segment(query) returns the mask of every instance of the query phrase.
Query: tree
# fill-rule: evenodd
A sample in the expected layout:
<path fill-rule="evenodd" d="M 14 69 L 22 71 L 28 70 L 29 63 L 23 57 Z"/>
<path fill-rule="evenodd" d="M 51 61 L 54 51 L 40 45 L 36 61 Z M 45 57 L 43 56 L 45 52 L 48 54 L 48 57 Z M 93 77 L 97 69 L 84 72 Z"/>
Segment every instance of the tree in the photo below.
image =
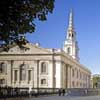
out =
<path fill-rule="evenodd" d="M 97 88 L 98 84 L 98 83 L 100 80 L 100 76 L 94 76 L 93 79 L 93 88 Z"/>
<path fill-rule="evenodd" d="M 48 13 L 52 13 L 53 12 L 54 4 L 54 0 L 0 0 L 0 46 L 2 46 L 6 48 L 9 48 L 9 44 L 10 45 L 13 43 L 18 45 L 21 46 L 24 44 L 25 44 L 29 41 L 27 41 L 25 36 L 27 32 L 31 33 L 35 31 L 35 26 L 36 28 L 35 21 L 35 20 L 39 20 L 42 21 L 47 20 L 47 17 Z"/>

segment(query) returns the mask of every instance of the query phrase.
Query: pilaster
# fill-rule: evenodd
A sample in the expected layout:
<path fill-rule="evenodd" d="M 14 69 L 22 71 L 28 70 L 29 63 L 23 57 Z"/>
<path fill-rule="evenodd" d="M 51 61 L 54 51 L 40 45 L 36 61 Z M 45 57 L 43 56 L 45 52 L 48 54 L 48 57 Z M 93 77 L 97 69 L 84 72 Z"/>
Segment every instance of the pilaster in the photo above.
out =
<path fill-rule="evenodd" d="M 62 88 L 62 72 L 61 63 L 62 62 L 58 61 L 56 63 L 56 88 Z"/>
<path fill-rule="evenodd" d="M 34 88 L 39 88 L 39 60 L 37 60 L 36 62 L 35 60 L 34 71 Z"/>
<path fill-rule="evenodd" d="M 72 74 L 71 70 L 71 66 L 69 65 L 67 65 L 67 88 L 71 88 L 72 87 L 71 84 L 71 72 Z"/>

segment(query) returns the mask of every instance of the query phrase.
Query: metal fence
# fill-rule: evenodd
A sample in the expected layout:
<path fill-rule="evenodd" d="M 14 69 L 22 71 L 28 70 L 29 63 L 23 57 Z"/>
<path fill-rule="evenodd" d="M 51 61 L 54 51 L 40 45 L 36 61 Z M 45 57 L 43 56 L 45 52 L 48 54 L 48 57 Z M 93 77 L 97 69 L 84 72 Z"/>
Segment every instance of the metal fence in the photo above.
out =
<path fill-rule="evenodd" d="M 57 95 L 59 91 L 58 90 L 60 89 L 56 88 L 32 88 L 30 92 L 29 88 L 19 88 L 15 87 L 17 88 L 7 87 L 0 87 L 0 99 L 7 98 L 11 98 L 22 97 L 26 97 L 35 96 L 35 97 L 39 96 L 43 95 L 41 96 L 50 95 Z"/>
<path fill-rule="evenodd" d="M 67 89 L 66 91 L 67 95 L 74 96 L 89 96 L 100 95 L 100 89 L 94 88 L 73 88 L 71 89 Z"/>
<path fill-rule="evenodd" d="M 35 96 L 36 97 L 41 96 L 56 95 L 61 95 L 62 94 L 63 96 L 63 90 L 62 92 L 63 89 L 55 88 L 33 88 L 32 87 L 31 92 L 29 88 L 21 88 L 15 87 L 17 88 L 9 87 L 0 87 L 0 99 L 10 98 L 14 98 L 18 97 L 16 98 L 23 97 L 30 97 Z M 90 96 L 93 95 L 91 96 L 96 95 L 100 95 L 100 89 L 91 89 L 93 88 L 88 89 L 82 88 L 71 88 L 69 89 L 64 89 L 65 90 L 65 95 L 68 96 L 68 95 L 71 96 Z"/>

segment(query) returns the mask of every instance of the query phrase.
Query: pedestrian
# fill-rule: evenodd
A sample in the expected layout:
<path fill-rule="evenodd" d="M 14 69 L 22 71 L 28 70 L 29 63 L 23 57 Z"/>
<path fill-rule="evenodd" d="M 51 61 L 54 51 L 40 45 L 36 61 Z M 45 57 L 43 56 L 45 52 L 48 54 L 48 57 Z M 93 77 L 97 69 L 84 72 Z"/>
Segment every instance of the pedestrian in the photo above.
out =
<path fill-rule="evenodd" d="M 61 96 L 61 89 L 59 89 L 58 94 L 59 92 L 59 96 Z"/>
<path fill-rule="evenodd" d="M 32 95 L 32 87 L 29 87 L 29 97 L 33 96 Z"/>
<path fill-rule="evenodd" d="M 62 90 L 63 96 L 65 95 L 65 89 Z"/>

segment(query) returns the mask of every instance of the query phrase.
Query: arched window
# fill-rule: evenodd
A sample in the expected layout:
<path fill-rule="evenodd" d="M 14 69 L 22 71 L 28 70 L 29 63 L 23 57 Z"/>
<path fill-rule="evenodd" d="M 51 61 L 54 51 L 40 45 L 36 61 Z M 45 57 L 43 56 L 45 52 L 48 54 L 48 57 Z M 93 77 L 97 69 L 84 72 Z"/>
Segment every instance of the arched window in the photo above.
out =
<path fill-rule="evenodd" d="M 41 64 L 41 73 L 46 73 L 47 71 L 47 63 L 43 62 Z"/>
<path fill-rule="evenodd" d="M 69 50 L 71 50 L 69 46 L 67 49 L 67 51 L 69 55 L 71 51 Z"/>
<path fill-rule="evenodd" d="M 41 85 L 45 85 L 46 83 L 46 79 L 41 79 Z"/>
<path fill-rule="evenodd" d="M 0 73 L 5 73 L 6 71 L 6 65 L 3 61 L 0 65 Z"/>
<path fill-rule="evenodd" d="M 20 80 L 22 81 L 26 80 L 26 64 L 22 64 L 20 67 Z"/>

